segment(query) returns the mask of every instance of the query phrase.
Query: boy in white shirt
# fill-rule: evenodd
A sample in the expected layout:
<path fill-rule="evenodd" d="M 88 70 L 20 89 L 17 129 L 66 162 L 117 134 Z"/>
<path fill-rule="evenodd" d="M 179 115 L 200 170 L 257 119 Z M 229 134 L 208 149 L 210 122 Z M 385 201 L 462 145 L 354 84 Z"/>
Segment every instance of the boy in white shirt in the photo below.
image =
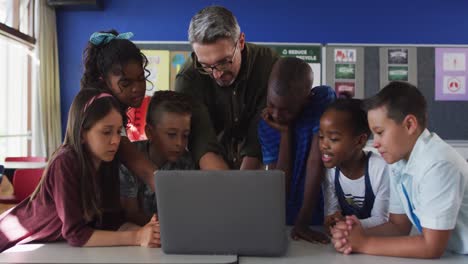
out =
<path fill-rule="evenodd" d="M 420 91 L 413 85 L 402 82 L 391 82 L 375 96 L 367 100 L 365 105 L 368 112 L 369 125 L 374 135 L 374 146 L 391 166 L 390 189 L 389 222 L 364 231 L 355 217 L 346 217 L 346 221 L 342 221 L 336 224 L 332 231 L 334 245 L 337 251 L 347 254 L 354 252 L 376 255 L 422 258 L 439 258 L 446 249 L 461 254 L 468 254 L 468 164 L 460 154 L 436 135 L 426 129 L 427 122 L 426 101 Z M 418 235 L 408 236 L 413 226 L 419 231 Z"/>

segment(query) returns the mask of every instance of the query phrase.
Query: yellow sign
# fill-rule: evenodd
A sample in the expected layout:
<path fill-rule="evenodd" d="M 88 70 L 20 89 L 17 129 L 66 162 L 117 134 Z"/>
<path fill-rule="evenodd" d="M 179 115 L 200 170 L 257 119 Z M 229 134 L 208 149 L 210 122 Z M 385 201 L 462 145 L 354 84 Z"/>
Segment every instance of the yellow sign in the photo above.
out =
<path fill-rule="evenodd" d="M 147 79 L 152 83 L 147 83 L 147 90 L 146 95 L 151 96 L 155 91 L 162 90 L 169 90 L 170 86 L 169 82 L 170 70 L 170 52 L 167 50 L 142 50 L 148 60 L 147 69 L 151 72 Z"/>

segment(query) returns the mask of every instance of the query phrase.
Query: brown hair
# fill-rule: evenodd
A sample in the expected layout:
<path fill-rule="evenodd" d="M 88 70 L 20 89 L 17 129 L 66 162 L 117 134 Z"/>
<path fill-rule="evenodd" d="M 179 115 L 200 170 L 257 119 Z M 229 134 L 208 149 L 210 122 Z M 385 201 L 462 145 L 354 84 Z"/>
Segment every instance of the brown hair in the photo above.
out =
<path fill-rule="evenodd" d="M 67 147 L 73 151 L 76 157 L 76 161 L 80 169 L 80 186 L 81 200 L 83 208 L 83 212 L 85 220 L 90 221 L 95 217 L 101 217 L 102 213 L 100 207 L 102 197 L 98 188 L 96 173 L 98 173 L 94 167 L 89 154 L 84 146 L 82 142 L 82 133 L 90 129 L 100 120 L 106 116 L 114 109 L 123 115 L 118 102 L 113 96 L 97 97 L 104 92 L 98 89 L 81 89 L 74 99 L 69 110 L 66 132 L 63 144 L 54 152 L 45 170 L 42 178 L 39 184 L 31 196 L 30 200 L 31 202 L 39 191 L 46 177 L 49 167 L 54 161 L 60 149 Z M 102 170 L 109 172 L 106 167 Z M 110 166 L 116 166 L 111 163 Z"/>
<path fill-rule="evenodd" d="M 157 91 L 152 95 L 148 108 L 146 118 L 146 123 L 154 127 L 160 119 L 162 113 L 171 112 L 169 113 L 188 114 L 192 114 L 192 107 L 191 100 L 189 96 L 184 94 L 172 91 Z"/>
<path fill-rule="evenodd" d="M 371 98 L 364 100 L 364 109 L 367 111 L 384 106 L 387 108 L 387 114 L 390 119 L 392 119 L 398 123 L 401 123 L 407 115 L 411 114 L 416 117 L 421 128 L 426 128 L 427 124 L 427 103 L 422 93 L 413 85 L 406 82 L 394 81 L 387 84 L 384 88 Z"/>

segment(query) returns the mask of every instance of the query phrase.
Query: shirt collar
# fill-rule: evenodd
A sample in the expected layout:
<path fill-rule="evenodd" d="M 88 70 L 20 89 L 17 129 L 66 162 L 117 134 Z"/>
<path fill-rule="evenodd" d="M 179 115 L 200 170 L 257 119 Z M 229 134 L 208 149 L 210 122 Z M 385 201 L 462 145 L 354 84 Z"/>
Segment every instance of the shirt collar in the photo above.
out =
<path fill-rule="evenodd" d="M 236 82 L 243 80 L 246 80 L 248 76 L 249 76 L 252 69 L 252 65 L 251 65 L 253 61 L 251 57 L 251 53 L 250 48 L 251 50 L 250 44 L 249 46 L 246 42 L 244 48 L 241 53 L 242 58 L 241 65 L 238 76 L 237 75 Z"/>
<path fill-rule="evenodd" d="M 419 136 L 411 151 L 408 161 L 402 160 L 401 160 L 396 164 L 395 168 L 403 173 L 412 175 L 417 172 L 419 171 L 418 165 L 421 161 L 419 160 L 421 156 L 422 155 L 423 155 L 426 148 L 427 143 L 429 142 L 432 137 L 432 134 L 427 130 L 429 129 L 425 129 Z"/>

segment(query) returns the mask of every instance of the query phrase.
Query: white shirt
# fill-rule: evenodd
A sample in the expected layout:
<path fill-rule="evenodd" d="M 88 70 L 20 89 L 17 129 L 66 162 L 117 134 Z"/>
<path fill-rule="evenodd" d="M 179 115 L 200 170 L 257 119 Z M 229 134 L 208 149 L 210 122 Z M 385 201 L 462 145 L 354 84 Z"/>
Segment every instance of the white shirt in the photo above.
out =
<path fill-rule="evenodd" d="M 360 219 L 361 223 L 364 228 L 370 228 L 384 223 L 388 221 L 389 186 L 389 175 L 390 171 L 389 167 L 382 157 L 375 153 L 373 153 L 369 160 L 369 176 L 373 192 L 374 191 L 375 199 L 370 218 Z M 356 180 L 352 180 L 348 178 L 340 171 L 339 181 L 345 195 L 346 200 L 352 200 L 355 205 L 362 206 L 365 196 L 365 179 L 364 175 Z M 327 169 L 326 178 L 323 185 L 324 189 L 325 214 L 329 215 L 333 214 L 337 211 L 341 211 L 335 189 L 335 168 Z"/>
<path fill-rule="evenodd" d="M 414 209 L 414 213 L 418 218 L 422 227 L 437 230 L 453 230 L 446 249 L 463 254 L 468 254 L 468 164 L 459 153 L 435 134 L 430 132 L 426 129 L 420 136 L 414 146 L 408 161 L 402 160 L 390 166 L 393 174 L 390 179 L 391 193 L 389 211 L 394 214 L 406 214 L 414 226 L 415 222 L 411 215 L 408 202 L 403 192 L 402 183 L 404 186 Z"/>

